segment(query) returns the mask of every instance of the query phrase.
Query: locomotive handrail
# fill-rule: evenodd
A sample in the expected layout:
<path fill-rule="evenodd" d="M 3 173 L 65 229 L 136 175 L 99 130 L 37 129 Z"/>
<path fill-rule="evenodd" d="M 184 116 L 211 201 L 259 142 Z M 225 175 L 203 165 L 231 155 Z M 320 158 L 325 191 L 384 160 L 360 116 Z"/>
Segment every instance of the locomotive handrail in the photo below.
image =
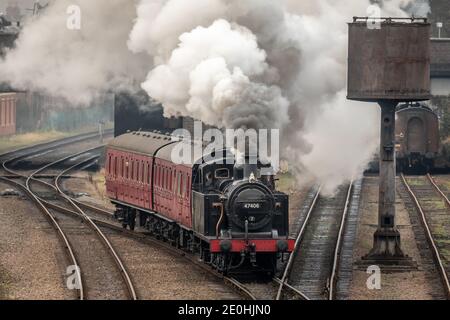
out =
<path fill-rule="evenodd" d="M 224 207 L 223 203 L 213 203 L 213 207 L 215 208 L 219 208 L 220 210 L 220 217 L 217 223 L 216 228 L 216 238 L 219 239 L 220 233 L 219 235 L 219 230 L 220 226 L 223 221 L 224 215 Z"/>

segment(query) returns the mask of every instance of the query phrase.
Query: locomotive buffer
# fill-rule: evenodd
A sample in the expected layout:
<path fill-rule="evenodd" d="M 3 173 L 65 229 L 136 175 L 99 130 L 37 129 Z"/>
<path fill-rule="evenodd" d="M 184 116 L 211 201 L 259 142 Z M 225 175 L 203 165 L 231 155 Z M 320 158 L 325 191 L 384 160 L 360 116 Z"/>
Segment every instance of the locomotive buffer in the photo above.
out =
<path fill-rule="evenodd" d="M 361 264 L 376 264 L 382 266 L 393 266 L 412 267 L 416 264 L 401 250 L 401 238 L 395 222 L 395 199 L 396 195 L 395 186 L 396 181 L 395 146 L 395 109 L 400 102 L 421 101 L 431 99 L 430 84 L 430 25 L 425 18 L 365 18 L 354 17 L 354 22 L 349 24 L 348 98 L 352 100 L 378 103 L 381 108 L 380 169 L 378 227 L 374 235 L 374 242 L 372 250 L 362 259 Z"/>

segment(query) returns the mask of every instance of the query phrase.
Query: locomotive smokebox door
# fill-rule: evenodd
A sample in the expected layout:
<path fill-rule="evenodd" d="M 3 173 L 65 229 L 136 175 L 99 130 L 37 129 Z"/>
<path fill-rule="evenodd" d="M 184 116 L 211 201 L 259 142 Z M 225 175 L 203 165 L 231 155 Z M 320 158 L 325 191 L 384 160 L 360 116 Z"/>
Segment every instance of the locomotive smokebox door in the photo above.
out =
<path fill-rule="evenodd" d="M 353 100 L 378 102 L 380 100 L 411 101 L 429 100 L 431 96 L 430 85 L 431 26 L 426 19 L 393 19 L 368 20 L 371 18 L 354 18 L 354 22 L 349 24 L 348 90 L 348 99 Z"/>
<path fill-rule="evenodd" d="M 427 100 L 431 98 L 430 77 L 430 42 L 431 26 L 426 19 L 404 18 L 361 18 L 355 17 L 353 23 L 349 24 L 348 92 L 347 99 L 371 102 L 377 102 L 381 108 L 380 162 L 378 228 L 374 235 L 373 249 L 363 259 L 362 264 L 395 265 L 414 266 L 412 260 L 401 251 L 400 233 L 396 227 L 395 216 L 395 187 L 396 183 L 395 144 L 395 108 L 399 102 L 403 102 Z"/>

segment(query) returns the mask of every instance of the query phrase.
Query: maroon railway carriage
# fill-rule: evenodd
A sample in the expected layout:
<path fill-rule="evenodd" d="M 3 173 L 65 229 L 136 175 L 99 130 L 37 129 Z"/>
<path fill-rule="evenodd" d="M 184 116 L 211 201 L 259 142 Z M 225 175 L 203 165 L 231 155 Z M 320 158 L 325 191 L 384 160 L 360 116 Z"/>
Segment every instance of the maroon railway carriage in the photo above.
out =
<path fill-rule="evenodd" d="M 16 93 L 0 93 L 0 136 L 13 135 L 16 131 Z"/>
<path fill-rule="evenodd" d="M 172 137 L 156 133 L 134 132 L 117 137 L 108 145 L 106 163 L 106 186 L 108 196 L 116 206 L 116 216 L 126 228 L 135 229 L 136 219 L 139 224 L 157 237 L 193 252 L 199 253 L 202 259 L 223 272 L 248 267 L 274 273 L 278 259 L 285 253 L 292 252 L 295 240 L 289 239 L 288 196 L 275 190 L 274 175 L 261 176 L 260 165 L 235 165 L 226 160 L 234 156 L 228 151 L 224 150 L 218 159 L 206 161 L 204 157 L 190 164 L 177 164 L 171 161 L 173 150 L 183 144 L 193 147 L 194 143 L 187 141 L 174 141 Z"/>
<path fill-rule="evenodd" d="M 397 106 L 396 119 L 396 136 L 397 164 L 399 171 L 424 171 L 429 172 L 429 170 L 434 168 L 435 161 L 440 152 L 440 144 L 439 121 L 438 115 L 431 109 L 427 106 L 421 103 L 408 103 Z"/>

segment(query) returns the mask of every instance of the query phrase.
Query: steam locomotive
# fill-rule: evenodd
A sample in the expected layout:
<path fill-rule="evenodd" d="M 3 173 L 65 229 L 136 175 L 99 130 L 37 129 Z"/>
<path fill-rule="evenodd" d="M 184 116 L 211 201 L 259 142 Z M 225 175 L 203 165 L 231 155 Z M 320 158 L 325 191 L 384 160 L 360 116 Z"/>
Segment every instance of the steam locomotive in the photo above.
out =
<path fill-rule="evenodd" d="M 288 203 L 288 196 L 276 190 L 274 175 L 265 170 L 261 170 L 264 166 L 260 163 L 254 165 L 246 161 L 241 164 L 235 164 L 233 150 L 223 150 L 216 154 L 205 154 L 191 164 L 177 164 L 172 161 L 172 155 L 175 149 L 185 144 L 193 147 L 199 143 L 186 140 L 174 140 L 173 137 L 153 132 L 132 132 L 117 137 L 109 143 L 107 148 L 106 169 L 106 185 L 108 197 L 116 207 L 116 218 L 122 222 L 123 227 L 134 230 L 137 223 L 155 237 L 196 254 L 204 261 L 223 273 L 246 270 L 258 271 L 273 275 L 276 271 L 278 260 L 286 253 L 293 252 L 294 240 L 289 238 Z"/>
<path fill-rule="evenodd" d="M 419 172 L 424 171 L 428 172 L 435 167 L 435 162 L 440 153 L 439 119 L 437 114 L 429 107 L 421 103 L 409 103 L 405 104 L 401 104 L 397 107 L 396 118 L 396 138 L 397 166 L 399 171 L 414 171 Z"/>

